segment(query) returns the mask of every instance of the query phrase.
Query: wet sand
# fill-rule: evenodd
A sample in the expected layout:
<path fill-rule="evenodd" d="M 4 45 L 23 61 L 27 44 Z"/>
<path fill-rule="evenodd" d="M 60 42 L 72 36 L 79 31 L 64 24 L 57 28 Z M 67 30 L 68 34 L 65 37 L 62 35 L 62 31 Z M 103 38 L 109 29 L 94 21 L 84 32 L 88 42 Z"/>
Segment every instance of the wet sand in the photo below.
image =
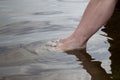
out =
<path fill-rule="evenodd" d="M 87 49 L 85 50 L 78 51 L 78 50 L 63 52 L 57 52 L 50 50 L 49 46 L 47 44 L 48 41 L 53 40 L 59 39 L 65 37 L 69 35 L 73 32 L 80 20 L 84 10 L 88 2 L 88 0 L 21 0 L 23 1 L 17 0 L 0 0 L 0 80 L 119 80 L 120 71 L 119 66 L 120 68 L 119 53 L 119 42 L 120 44 L 119 33 L 120 30 L 119 25 L 120 15 L 119 11 L 116 11 L 116 12 L 110 20 L 107 25 L 102 27 L 89 41 L 87 47 Z M 115 27 L 117 28 L 112 28 Z"/>

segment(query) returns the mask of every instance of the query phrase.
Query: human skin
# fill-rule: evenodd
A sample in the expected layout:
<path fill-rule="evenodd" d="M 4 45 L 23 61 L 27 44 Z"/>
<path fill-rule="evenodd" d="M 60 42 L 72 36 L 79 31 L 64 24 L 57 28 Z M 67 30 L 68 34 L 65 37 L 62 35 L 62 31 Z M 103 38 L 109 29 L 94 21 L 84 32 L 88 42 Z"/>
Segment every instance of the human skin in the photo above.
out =
<path fill-rule="evenodd" d="M 69 37 L 62 39 L 59 40 L 58 45 L 57 44 L 55 48 L 56 50 L 69 51 L 67 50 L 81 49 L 86 48 L 87 41 L 88 41 L 90 37 L 98 31 L 108 20 L 112 15 L 112 14 L 114 11 L 115 6 L 117 2 L 117 0 L 90 0 L 90 1 L 87 7 L 86 8 L 81 20 L 79 24 L 75 30 Z"/>

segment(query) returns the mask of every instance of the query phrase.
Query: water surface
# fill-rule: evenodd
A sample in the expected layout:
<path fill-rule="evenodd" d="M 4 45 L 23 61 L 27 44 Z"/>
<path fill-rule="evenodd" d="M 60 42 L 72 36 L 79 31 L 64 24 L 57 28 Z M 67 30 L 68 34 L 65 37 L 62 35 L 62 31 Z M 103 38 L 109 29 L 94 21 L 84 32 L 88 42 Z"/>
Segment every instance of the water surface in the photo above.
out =
<path fill-rule="evenodd" d="M 119 77 L 120 73 L 115 71 L 119 71 L 119 59 L 118 61 L 119 55 L 118 56 L 119 50 L 119 39 L 118 41 L 119 36 L 119 32 L 120 28 L 118 28 L 119 24 L 117 25 L 114 24 L 117 24 L 116 20 L 120 19 L 119 17 L 115 18 L 113 24 L 108 23 L 108 25 L 102 27 L 89 41 L 86 50 L 78 51 L 78 50 L 63 52 L 59 52 L 51 51 L 47 45 L 46 44 L 48 41 L 62 38 L 67 36 L 71 34 L 74 30 L 78 24 L 85 8 L 88 3 L 88 0 L 21 0 L 23 1 L 17 0 L 0 0 L 0 80 L 103 80 L 120 79 Z M 117 27 L 116 28 L 112 28 L 114 25 Z M 107 26 L 112 26 L 108 28 Z M 119 16 L 119 13 L 116 14 Z M 110 31 L 113 30 L 113 32 Z M 116 34 L 111 34 L 114 33 Z M 117 37 L 114 36 L 116 35 Z M 114 55 L 117 54 L 116 56 Z"/>

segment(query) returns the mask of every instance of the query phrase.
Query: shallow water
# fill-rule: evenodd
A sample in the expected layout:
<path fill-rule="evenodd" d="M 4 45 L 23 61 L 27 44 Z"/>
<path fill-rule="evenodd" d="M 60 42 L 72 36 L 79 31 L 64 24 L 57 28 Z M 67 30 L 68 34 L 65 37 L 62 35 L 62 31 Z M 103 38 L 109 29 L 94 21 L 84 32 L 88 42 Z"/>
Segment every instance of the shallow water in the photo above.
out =
<path fill-rule="evenodd" d="M 119 13 L 116 13 L 110 21 L 106 27 L 102 27 L 89 41 L 86 50 L 79 51 L 77 50 L 65 52 L 57 52 L 50 50 L 50 46 L 47 46 L 47 42 L 51 40 L 55 40 L 70 35 L 74 30 L 78 24 L 85 8 L 88 2 L 88 0 L 21 0 L 23 1 L 17 0 L 0 0 L 0 80 L 104 80 L 108 79 L 109 80 L 113 79 L 114 80 L 118 80 L 120 79 L 119 74 L 120 76 L 119 54 L 119 30 L 120 32 L 119 23 Z M 114 25 L 117 28 L 113 28 Z"/>

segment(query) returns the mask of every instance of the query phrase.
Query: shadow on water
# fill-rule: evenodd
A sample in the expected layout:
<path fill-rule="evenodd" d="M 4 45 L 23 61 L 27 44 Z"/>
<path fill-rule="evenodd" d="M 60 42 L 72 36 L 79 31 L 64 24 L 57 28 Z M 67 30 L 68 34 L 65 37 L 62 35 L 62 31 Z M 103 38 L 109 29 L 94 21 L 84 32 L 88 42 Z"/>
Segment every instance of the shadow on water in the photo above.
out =
<path fill-rule="evenodd" d="M 120 48 L 119 50 L 120 46 L 120 10 L 118 9 L 116 9 L 113 15 L 106 25 L 105 26 L 105 27 L 102 31 L 106 32 L 108 36 L 109 37 L 113 39 L 111 40 L 108 39 L 108 41 L 110 44 L 109 50 L 111 53 L 111 57 L 110 58 L 112 62 L 111 67 L 112 71 L 111 69 L 112 72 L 112 75 L 114 79 L 115 80 L 120 80 L 120 59 L 119 61 L 120 57 Z"/>
<path fill-rule="evenodd" d="M 87 71 L 91 76 L 91 80 L 112 80 L 111 77 L 111 75 L 106 73 L 106 72 L 101 66 L 101 62 L 97 61 L 93 61 L 95 60 L 85 51 L 87 50 L 73 50 L 71 51 L 66 51 L 67 54 L 71 55 L 75 55 L 78 59 L 78 61 L 82 61 L 83 68 L 87 70 Z"/>

